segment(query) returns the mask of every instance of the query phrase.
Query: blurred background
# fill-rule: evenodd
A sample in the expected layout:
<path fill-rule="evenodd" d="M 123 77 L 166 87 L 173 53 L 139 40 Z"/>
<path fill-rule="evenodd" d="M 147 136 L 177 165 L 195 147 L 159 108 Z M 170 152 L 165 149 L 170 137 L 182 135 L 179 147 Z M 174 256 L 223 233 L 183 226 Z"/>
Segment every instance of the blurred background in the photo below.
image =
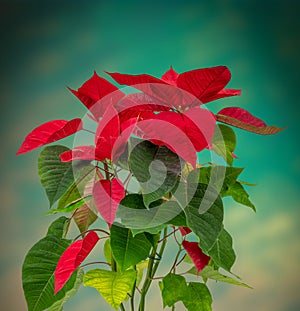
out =
<path fill-rule="evenodd" d="M 37 158 L 40 150 L 16 157 L 16 152 L 28 132 L 38 125 L 52 119 L 68 119 L 84 116 L 85 107 L 67 90 L 66 85 L 76 89 L 96 71 L 105 78 L 104 70 L 135 74 L 147 73 L 160 77 L 171 65 L 179 72 L 208 66 L 227 65 L 233 74 L 229 87 L 242 89 L 242 96 L 238 98 L 229 98 L 210 103 L 208 107 L 215 112 L 226 106 L 240 106 L 249 110 L 268 124 L 288 128 L 275 136 L 265 137 L 237 130 L 238 141 L 236 166 L 247 167 L 240 178 L 258 185 L 248 189 L 257 208 L 257 213 L 226 199 L 225 225 L 233 237 L 237 258 L 233 271 L 255 290 L 220 284 L 209 283 L 214 298 L 213 311 L 300 311 L 299 281 L 300 239 L 299 179 L 300 175 L 299 134 L 299 105 L 300 35 L 299 2 L 290 0 L 280 1 L 239 0 L 181 1 L 84 1 L 1 1 L 0 97 L 1 101 L 1 174 L 0 241 L 1 245 L 0 280 L 0 293 L 1 309 L 7 311 L 27 310 L 21 287 L 21 266 L 26 253 L 33 244 L 44 235 L 52 218 L 44 216 L 48 209 L 48 202 L 37 175 Z M 82 288 L 76 297 L 65 305 L 65 310 L 80 311 L 111 310 L 94 289 Z M 161 299 L 158 292 L 153 291 L 147 310 L 161 310 Z M 185 310 L 180 305 L 178 310 Z"/>

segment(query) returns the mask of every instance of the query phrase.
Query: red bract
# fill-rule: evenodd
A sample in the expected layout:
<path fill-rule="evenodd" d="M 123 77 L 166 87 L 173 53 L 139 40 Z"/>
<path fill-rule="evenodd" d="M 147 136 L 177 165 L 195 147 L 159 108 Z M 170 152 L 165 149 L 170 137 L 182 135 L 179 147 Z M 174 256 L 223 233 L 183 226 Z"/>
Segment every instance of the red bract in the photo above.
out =
<path fill-rule="evenodd" d="M 73 273 L 80 265 L 90 253 L 100 238 L 98 236 L 95 232 L 91 231 L 84 238 L 73 243 L 66 249 L 60 258 L 56 267 L 54 274 L 54 294 L 61 290 Z"/>
<path fill-rule="evenodd" d="M 126 144 L 132 132 L 137 121 L 137 118 L 130 118 L 129 120 L 125 120 L 121 125 L 120 123 L 119 116 L 117 112 L 113 106 L 110 106 L 106 111 L 102 119 L 98 123 L 98 125 L 95 136 L 95 147 L 91 146 L 79 146 L 75 147 L 72 151 L 67 151 L 60 155 L 62 161 L 67 162 L 75 160 L 93 160 L 102 161 L 106 159 L 112 160 L 116 161 L 123 152 L 125 150 Z"/>
<path fill-rule="evenodd" d="M 82 129 L 82 121 L 78 118 L 69 121 L 65 120 L 56 120 L 50 121 L 39 126 L 29 133 L 22 144 L 17 154 L 22 154 L 28 152 L 37 148 L 44 145 L 54 142 L 71 135 Z"/>
<path fill-rule="evenodd" d="M 210 257 L 204 254 L 199 246 L 197 242 L 192 242 L 184 241 L 183 240 L 182 245 L 187 252 L 188 254 L 191 258 L 199 274 L 202 271 L 205 266 L 209 263 L 210 259 Z"/>
<path fill-rule="evenodd" d="M 170 91 L 166 88 L 157 88 L 154 84 L 161 84 L 174 86 L 184 90 L 196 97 L 202 104 L 213 100 L 225 97 L 239 95 L 240 91 L 239 90 L 223 89 L 228 83 L 231 77 L 230 71 L 224 66 L 218 66 L 216 67 L 198 69 L 178 74 L 172 68 L 163 75 L 161 80 L 148 75 L 132 75 L 116 73 L 109 73 L 118 84 L 133 86 L 138 85 L 137 88 L 152 96 L 160 98 L 164 101 L 171 102 L 175 107 L 180 109 L 178 103 L 185 107 L 196 105 L 199 104 L 190 99 L 180 100 L 177 98 L 175 102 L 168 92 L 172 92 L 177 95 L 176 91 Z M 143 86 L 142 84 L 148 84 Z"/>
<path fill-rule="evenodd" d="M 178 227 L 179 231 L 180 231 L 182 236 L 186 236 L 188 234 L 192 232 L 192 230 L 190 228 L 186 227 L 185 227 L 181 226 L 183 227 Z"/>
<path fill-rule="evenodd" d="M 259 134 L 266 135 L 275 134 L 284 129 L 273 126 L 267 126 L 265 122 L 258 118 L 254 116 L 246 110 L 238 107 L 227 107 L 218 112 L 216 116 L 218 121 L 252 132 Z"/>
<path fill-rule="evenodd" d="M 99 159 L 96 159 L 95 151 L 95 147 L 91 146 L 78 146 L 73 149 L 74 150 L 69 150 L 61 154 L 60 155 L 61 161 L 64 162 L 68 162 L 76 160 L 84 160 L 88 161 L 97 160 Z"/>
<path fill-rule="evenodd" d="M 111 179 L 113 180 L 101 180 L 94 185 L 93 194 L 96 206 L 99 212 L 106 222 L 107 222 L 110 227 L 114 221 L 116 216 L 116 212 L 120 201 L 124 198 L 125 194 L 124 188 L 120 180 L 116 178 Z"/>
<path fill-rule="evenodd" d="M 122 98 L 124 94 L 115 86 L 103 78 L 98 76 L 96 72 L 94 72 L 94 75 L 88 80 L 76 91 L 69 88 L 72 93 L 79 98 L 82 103 L 92 112 L 94 116 L 98 119 L 103 115 L 108 106 L 114 103 L 118 103 L 118 100 Z M 106 99 L 104 98 L 109 94 L 111 94 L 114 93 L 113 95 Z"/>
<path fill-rule="evenodd" d="M 182 113 L 164 111 L 157 114 L 153 113 L 147 116 L 143 115 L 143 120 L 137 123 L 137 127 L 134 134 L 144 139 L 150 140 L 152 142 L 159 145 L 165 145 L 195 167 L 196 163 L 196 152 L 200 152 L 205 148 L 209 147 L 213 136 L 216 121 L 214 116 L 210 111 L 200 108 L 192 108 Z"/>

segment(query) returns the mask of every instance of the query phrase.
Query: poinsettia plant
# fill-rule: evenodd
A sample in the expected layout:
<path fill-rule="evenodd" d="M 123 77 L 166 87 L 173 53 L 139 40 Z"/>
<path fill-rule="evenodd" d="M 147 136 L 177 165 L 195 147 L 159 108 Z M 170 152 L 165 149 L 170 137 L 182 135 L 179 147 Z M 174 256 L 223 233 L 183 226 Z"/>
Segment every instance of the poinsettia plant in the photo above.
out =
<path fill-rule="evenodd" d="M 223 197 L 230 196 L 237 202 L 256 210 L 245 189 L 246 182 L 242 182 L 239 177 L 244 168 L 234 167 L 236 139 L 232 126 L 262 135 L 275 134 L 283 129 L 273 126 L 269 126 L 246 110 L 238 107 L 227 107 L 214 114 L 205 107 L 206 103 L 226 97 L 240 95 L 240 90 L 225 88 L 231 77 L 229 69 L 223 66 L 198 69 L 179 74 L 171 68 L 159 79 L 146 74 L 136 75 L 108 73 L 117 83 L 126 87 L 122 89 L 95 74 L 77 90 L 69 89 L 87 108 L 86 117 L 69 120 L 53 120 L 37 127 L 26 137 L 17 154 L 22 154 L 72 135 L 76 134 L 72 148 L 52 144 L 41 151 L 38 161 L 38 172 L 50 204 L 49 214 L 63 214 L 51 223 L 46 235 L 30 249 L 23 264 L 22 276 L 24 292 L 29 311 L 62 310 L 64 303 L 77 292 L 81 284 L 95 288 L 113 309 L 143 311 L 146 307 L 146 297 L 151 285 L 157 283 L 161 291 L 163 307 L 170 306 L 174 311 L 177 302 L 181 301 L 187 310 L 212 310 L 212 298 L 207 285 L 208 279 L 249 287 L 238 279 L 231 270 L 236 258 L 232 245 L 232 238 L 223 225 Z M 201 164 L 201 156 L 205 150 L 210 153 L 210 161 Z M 158 270 L 162 261 L 171 265 L 167 268 Z M 164 255 L 168 241 L 173 252 Z M 74 238 L 74 231 L 76 226 L 79 231 Z"/>

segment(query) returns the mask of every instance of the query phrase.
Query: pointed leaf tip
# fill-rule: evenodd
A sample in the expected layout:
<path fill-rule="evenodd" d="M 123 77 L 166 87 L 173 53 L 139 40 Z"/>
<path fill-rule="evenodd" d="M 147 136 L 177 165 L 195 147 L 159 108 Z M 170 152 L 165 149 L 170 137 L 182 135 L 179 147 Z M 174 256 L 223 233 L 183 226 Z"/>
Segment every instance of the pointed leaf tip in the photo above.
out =
<path fill-rule="evenodd" d="M 204 254 L 199 246 L 197 242 L 191 242 L 183 240 L 182 245 L 189 255 L 194 263 L 195 266 L 199 274 L 203 268 L 209 263 L 210 259 L 210 257 Z"/>
<path fill-rule="evenodd" d="M 98 241 L 99 239 L 98 235 L 93 231 L 91 231 L 81 240 L 76 241 L 69 246 L 64 252 L 60 258 L 56 267 L 54 274 L 54 294 L 58 293 L 63 287 L 69 279 L 73 273 L 80 265 L 90 253 Z"/>

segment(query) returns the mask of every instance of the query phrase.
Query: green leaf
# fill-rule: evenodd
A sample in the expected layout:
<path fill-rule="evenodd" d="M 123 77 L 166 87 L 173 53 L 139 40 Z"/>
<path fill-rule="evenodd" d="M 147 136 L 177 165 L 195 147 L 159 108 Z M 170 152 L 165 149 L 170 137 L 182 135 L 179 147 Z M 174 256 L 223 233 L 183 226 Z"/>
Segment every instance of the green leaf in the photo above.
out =
<path fill-rule="evenodd" d="M 57 209 L 59 210 L 63 210 L 63 209 L 80 201 L 81 201 L 83 205 L 85 201 L 81 200 L 85 195 L 84 196 L 84 191 L 85 187 L 89 181 L 93 179 L 95 175 L 95 166 L 89 164 L 89 165 L 85 166 L 76 172 L 75 180 L 64 194 L 60 199 L 58 203 Z"/>
<path fill-rule="evenodd" d="M 186 294 L 183 300 L 183 302 L 188 311 L 211 311 L 212 309 L 212 298 L 210 293 L 206 285 L 202 283 L 190 282 L 188 286 L 187 287 Z"/>
<path fill-rule="evenodd" d="M 215 187 L 217 191 L 221 191 L 220 192 L 221 197 L 231 196 L 235 201 L 246 206 L 251 207 L 255 212 L 255 207 L 251 201 L 249 200 L 249 196 L 245 189 L 244 190 L 243 184 L 247 185 L 249 183 L 239 181 L 237 179 L 242 172 L 243 168 L 232 167 L 218 166 L 214 165 L 209 167 L 203 167 L 199 170 L 190 174 L 188 178 L 189 181 L 194 181 L 198 180 L 201 184 L 202 183 Z"/>
<path fill-rule="evenodd" d="M 105 240 L 107 241 L 105 241 L 103 250 L 105 258 L 107 263 L 111 264 L 111 252 L 110 239 L 109 238 Z"/>
<path fill-rule="evenodd" d="M 60 300 L 59 300 L 53 304 L 49 309 L 48 307 L 48 311 L 62 311 L 63 309 L 63 304 L 71 298 L 76 294 L 80 286 L 83 282 L 84 273 L 82 269 L 79 269 L 77 275 L 77 277 L 74 284 L 74 287 L 67 292 L 66 291 L 66 295 Z"/>
<path fill-rule="evenodd" d="M 143 276 L 144 271 L 148 266 L 148 260 L 146 260 L 141 262 L 136 265 L 137 276 L 136 281 L 136 286 L 139 286 L 140 282 L 141 283 Z"/>
<path fill-rule="evenodd" d="M 177 302 L 182 300 L 185 299 L 187 287 L 186 282 L 184 277 L 179 275 L 169 273 L 171 274 L 166 275 L 163 279 L 159 284 L 161 290 L 164 308 L 167 306 L 171 307 L 172 306 Z"/>
<path fill-rule="evenodd" d="M 189 189 L 193 189 L 192 193 L 194 192 L 192 200 L 188 204 L 184 211 L 186 215 L 188 227 L 200 238 L 200 246 L 203 252 L 207 254 L 217 239 L 222 229 L 223 215 L 223 205 L 221 199 L 212 187 L 208 187 L 207 185 L 199 183 L 198 185 L 188 184 L 188 192 L 190 191 Z M 202 202 L 206 208 L 209 208 L 205 212 L 201 211 L 201 206 Z"/>
<path fill-rule="evenodd" d="M 123 273 L 104 270 L 100 269 L 91 270 L 86 273 L 84 277 L 84 285 L 95 288 L 100 294 L 113 308 L 117 310 L 122 302 L 125 300 L 128 293 L 131 293 L 136 277 L 136 271 L 131 269 L 124 272 Z"/>
<path fill-rule="evenodd" d="M 110 243 L 114 259 L 115 259 L 121 271 L 125 270 L 131 266 L 135 265 L 148 257 L 150 250 L 152 246 L 145 234 L 141 233 L 133 237 L 132 233 L 129 229 L 116 225 L 112 225 L 111 230 Z"/>
<path fill-rule="evenodd" d="M 219 130 L 215 130 L 214 135 L 212 139 L 213 150 L 219 155 L 231 166 L 233 162 L 233 158 L 232 153 L 234 152 L 236 145 L 236 136 L 232 128 L 222 124 L 218 124 L 216 125 L 218 129 Z"/>
<path fill-rule="evenodd" d="M 223 197 L 227 196 L 231 196 L 235 201 L 241 204 L 249 207 L 256 211 L 256 209 L 254 205 L 249 199 L 249 195 L 246 191 L 242 185 L 239 181 L 237 181 L 232 185 L 227 189 L 228 190 L 223 192 Z"/>
<path fill-rule="evenodd" d="M 68 292 L 70 292 L 74 286 L 77 278 L 77 271 L 73 274 L 62 290 L 56 295 L 54 295 L 54 272 L 59 259 L 62 254 L 71 243 L 71 241 L 60 238 L 54 235 L 49 235 L 38 242 L 31 248 L 26 256 L 22 269 L 22 276 L 23 288 L 28 307 L 28 311 L 43 311 L 58 301 L 65 299 Z"/>
<path fill-rule="evenodd" d="M 74 180 L 73 173 L 72 162 L 66 162 L 68 163 L 61 162 L 59 155 L 64 152 L 69 150 L 67 147 L 59 145 L 45 147 L 40 154 L 38 161 L 38 170 L 41 182 L 46 191 L 46 193 L 50 203 L 50 207 L 66 192 Z"/>
<path fill-rule="evenodd" d="M 200 272 L 200 276 L 201 276 L 205 279 L 210 279 L 221 282 L 228 283 L 239 286 L 247 287 L 248 288 L 252 288 L 252 287 L 246 284 L 236 280 L 228 276 L 222 274 L 211 266 L 207 266 Z M 198 275 L 198 274 L 197 270 L 193 267 L 188 273 Z M 194 269 L 194 271 L 191 270 Z"/>
<path fill-rule="evenodd" d="M 148 232 L 154 234 L 158 233 L 160 231 L 169 224 L 180 226 L 186 226 L 186 218 L 181 208 L 177 202 L 171 201 L 167 201 L 159 200 L 151 203 L 150 207 L 147 209 L 143 201 L 143 196 L 139 194 L 129 194 L 121 201 L 119 207 L 117 211 L 117 217 L 120 218 L 123 225 L 129 228 L 131 228 L 133 233 L 136 234 L 140 232 Z"/>
<path fill-rule="evenodd" d="M 53 235 L 59 238 L 65 238 L 66 235 L 70 224 L 70 220 L 66 217 L 64 216 L 62 216 L 56 220 L 52 223 L 48 229 L 47 236 L 49 235 Z"/>
<path fill-rule="evenodd" d="M 181 171 L 181 164 L 180 159 L 177 154 L 174 153 L 164 146 L 157 146 L 148 141 L 143 141 L 134 147 L 130 154 L 129 162 L 131 171 L 137 179 L 140 184 L 142 191 L 144 203 L 146 207 L 149 207 L 150 203 L 159 199 L 174 187 L 177 181 L 177 177 Z"/>
<path fill-rule="evenodd" d="M 236 258 L 235 253 L 232 247 L 232 239 L 229 233 L 223 228 L 218 237 L 212 248 L 209 251 L 209 255 L 218 266 L 223 268 L 229 272 L 230 272 L 231 268 L 234 263 Z"/>
<path fill-rule="evenodd" d="M 85 204 L 89 204 L 88 203 L 92 197 L 93 196 L 91 196 L 81 199 L 79 199 L 76 201 L 70 204 L 66 207 L 61 209 L 52 209 L 45 215 L 50 215 L 60 213 L 68 213 L 72 212 L 81 207 Z"/>

